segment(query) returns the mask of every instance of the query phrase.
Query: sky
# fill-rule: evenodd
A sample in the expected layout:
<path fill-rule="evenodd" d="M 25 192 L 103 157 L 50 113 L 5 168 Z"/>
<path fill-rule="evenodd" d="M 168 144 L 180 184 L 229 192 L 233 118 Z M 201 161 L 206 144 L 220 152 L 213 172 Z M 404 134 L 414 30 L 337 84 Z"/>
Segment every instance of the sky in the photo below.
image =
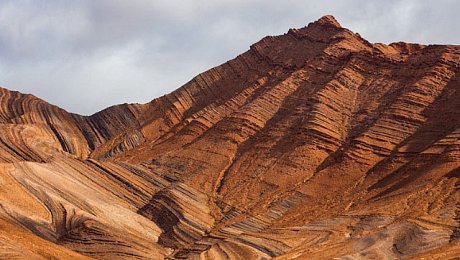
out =
<path fill-rule="evenodd" d="M 278 35 L 287 32 L 289 28 L 301 28 L 327 14 L 332 14 L 345 27 L 358 33 L 371 42 L 388 43 L 402 41 L 429 44 L 460 44 L 460 15 L 460 1 L 454 0 L 339 0 L 218 0 L 10 0 L 0 0 L 0 86 L 34 95 L 74 113 L 89 115 L 112 105 L 123 103 L 144 103 L 177 89 L 198 74 L 231 59 L 248 50 L 250 45 L 267 35 Z"/>

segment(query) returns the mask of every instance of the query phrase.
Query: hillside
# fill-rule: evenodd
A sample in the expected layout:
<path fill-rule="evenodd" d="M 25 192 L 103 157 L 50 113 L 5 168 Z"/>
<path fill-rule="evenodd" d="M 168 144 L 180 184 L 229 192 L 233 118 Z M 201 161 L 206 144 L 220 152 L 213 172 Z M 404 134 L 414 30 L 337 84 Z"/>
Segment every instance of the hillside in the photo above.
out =
<path fill-rule="evenodd" d="M 291 258 L 305 259 L 358 258 L 368 259 L 423 258 L 447 259 L 460 256 L 460 45 L 425 45 L 404 43 L 372 44 L 339 24 L 333 16 L 325 16 L 303 28 L 289 30 L 285 35 L 265 37 L 236 58 L 200 74 L 176 91 L 145 104 L 126 104 L 110 107 L 91 116 L 82 116 L 70 113 L 33 96 L 0 88 L 0 258 L 99 258 L 104 259 L 123 258 L 153 259 L 170 258 L 230 259 Z"/>

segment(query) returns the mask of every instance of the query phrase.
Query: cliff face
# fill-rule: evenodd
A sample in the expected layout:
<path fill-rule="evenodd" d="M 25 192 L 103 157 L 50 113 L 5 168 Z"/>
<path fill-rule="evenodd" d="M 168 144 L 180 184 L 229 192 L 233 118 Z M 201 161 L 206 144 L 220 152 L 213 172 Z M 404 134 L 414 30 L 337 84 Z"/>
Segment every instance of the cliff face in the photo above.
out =
<path fill-rule="evenodd" d="M 0 236 L 1 257 L 76 257 L 199 258 L 208 259 L 278 257 L 282 259 L 301 258 L 328 259 L 336 257 L 372 258 L 425 257 L 449 258 L 459 255 L 460 149 L 460 46 L 406 44 L 372 44 L 343 27 L 331 16 L 326 16 L 302 29 L 292 29 L 284 35 L 264 38 L 238 57 L 199 75 L 177 90 L 149 103 L 115 106 L 88 117 L 72 114 L 32 96 L 0 89 L 0 181 L 5 189 L 0 190 L 0 227 L 5 235 Z"/>

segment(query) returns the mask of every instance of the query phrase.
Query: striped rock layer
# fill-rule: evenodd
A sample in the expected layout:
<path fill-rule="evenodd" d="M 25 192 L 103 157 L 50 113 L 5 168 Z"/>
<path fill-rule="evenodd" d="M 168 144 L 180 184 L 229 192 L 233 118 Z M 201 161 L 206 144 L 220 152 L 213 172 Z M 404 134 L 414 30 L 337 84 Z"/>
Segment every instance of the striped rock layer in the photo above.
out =
<path fill-rule="evenodd" d="M 341 259 L 454 258 L 460 254 L 460 46 L 393 43 L 389 45 L 369 43 L 357 34 L 341 27 L 333 17 L 326 16 L 302 29 L 292 29 L 284 35 L 265 37 L 236 58 L 197 76 L 176 91 L 145 104 L 124 104 L 108 108 L 91 116 L 71 114 L 36 97 L 0 88 L 0 258 L 39 259 L 117 259 L 121 258 L 154 259 L 170 258 L 177 259 Z"/>

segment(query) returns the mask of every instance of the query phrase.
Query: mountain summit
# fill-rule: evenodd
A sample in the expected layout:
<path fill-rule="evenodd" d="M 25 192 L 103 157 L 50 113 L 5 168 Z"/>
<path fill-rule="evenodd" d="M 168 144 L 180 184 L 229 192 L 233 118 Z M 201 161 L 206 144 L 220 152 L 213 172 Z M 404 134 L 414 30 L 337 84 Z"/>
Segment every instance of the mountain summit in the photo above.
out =
<path fill-rule="evenodd" d="M 330 15 L 325 15 L 315 22 L 316 24 L 325 25 L 333 26 L 339 28 L 341 28 L 341 26 L 337 20 L 336 20 L 334 16 Z"/>
<path fill-rule="evenodd" d="M 174 92 L 144 104 L 126 104 L 110 107 L 89 117 L 72 114 L 35 97 L 0 88 L 0 229 L 1 258 L 41 258 L 84 259 L 89 258 L 192 259 L 294 259 L 366 258 L 370 259 L 425 258 L 449 259 L 460 255 L 459 229 L 460 143 L 460 46 L 410 44 L 406 43 L 372 44 L 357 34 L 340 26 L 333 16 L 325 16 L 305 28 L 291 29 L 284 35 L 265 37 L 236 58 L 200 74 Z"/>

